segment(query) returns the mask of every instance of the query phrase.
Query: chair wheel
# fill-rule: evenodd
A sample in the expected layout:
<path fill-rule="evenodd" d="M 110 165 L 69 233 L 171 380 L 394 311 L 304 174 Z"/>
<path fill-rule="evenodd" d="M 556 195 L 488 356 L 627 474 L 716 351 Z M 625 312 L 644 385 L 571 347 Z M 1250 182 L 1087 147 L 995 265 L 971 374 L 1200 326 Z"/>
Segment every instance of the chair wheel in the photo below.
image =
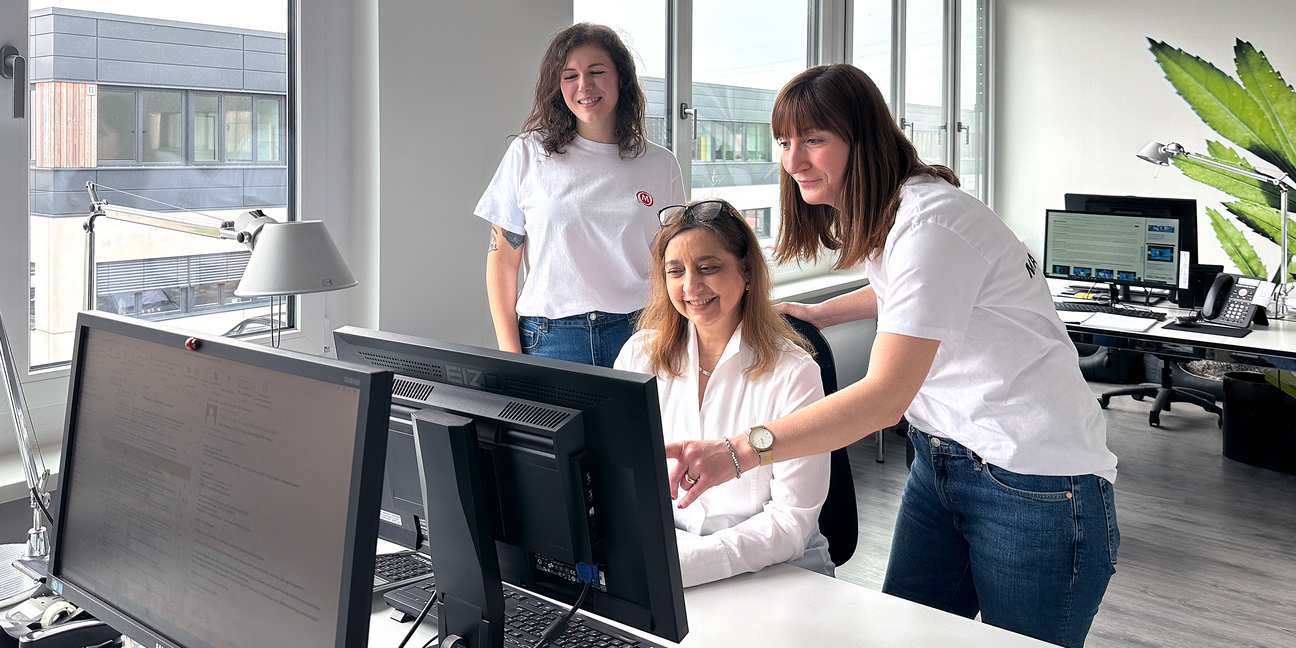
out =
<path fill-rule="evenodd" d="M 1140 394 L 1132 394 L 1131 396 L 1134 400 L 1139 401 L 1140 401 L 1144 400 L 1144 396 Z"/>
<path fill-rule="evenodd" d="M 1109 404 L 1109 398 L 1106 396 L 1099 396 L 1097 399 L 1102 409 L 1107 409 Z"/>
<path fill-rule="evenodd" d="M 1154 411 L 1149 414 L 1149 425 L 1156 427 L 1160 427 L 1159 420 L 1159 412 Z"/>

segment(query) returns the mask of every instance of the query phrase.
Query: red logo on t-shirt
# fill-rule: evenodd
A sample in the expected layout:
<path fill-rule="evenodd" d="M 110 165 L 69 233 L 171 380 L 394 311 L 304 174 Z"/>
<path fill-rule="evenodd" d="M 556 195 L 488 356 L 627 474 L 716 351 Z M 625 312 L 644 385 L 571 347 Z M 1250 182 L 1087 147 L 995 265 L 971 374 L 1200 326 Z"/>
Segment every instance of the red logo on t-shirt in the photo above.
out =
<path fill-rule="evenodd" d="M 637 192 L 637 198 L 644 206 L 651 207 L 654 202 L 652 196 L 648 193 L 644 191 Z"/>

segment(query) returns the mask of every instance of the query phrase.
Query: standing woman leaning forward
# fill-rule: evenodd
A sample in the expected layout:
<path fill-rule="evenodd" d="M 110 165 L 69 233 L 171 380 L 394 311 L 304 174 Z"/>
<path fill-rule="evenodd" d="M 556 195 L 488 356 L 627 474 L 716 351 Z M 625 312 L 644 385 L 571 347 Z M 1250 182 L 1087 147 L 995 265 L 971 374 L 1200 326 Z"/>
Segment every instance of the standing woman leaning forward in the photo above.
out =
<path fill-rule="evenodd" d="M 487 292 L 499 349 L 610 367 L 633 330 L 634 316 L 646 303 L 650 244 L 659 227 L 656 212 L 661 206 L 683 202 L 684 196 L 679 165 L 671 152 L 645 139 L 645 100 L 630 52 L 612 29 L 583 22 L 558 31 L 552 38 L 541 61 L 532 110 L 474 211 L 492 224 L 487 257 Z M 526 283 L 518 293 L 518 268 L 525 262 Z"/>
<path fill-rule="evenodd" d="M 789 304 L 784 310 L 819 327 L 876 317 L 877 329 L 866 377 L 835 394 L 754 430 L 732 430 L 732 454 L 723 441 L 684 441 L 668 445 L 667 456 L 680 459 L 670 474 L 686 507 L 704 491 L 762 463 L 763 454 L 780 461 L 839 448 L 908 416 L 916 455 L 899 510 L 883 591 L 970 618 L 980 613 L 984 622 L 1065 646 L 1082 646 L 1114 568 L 1119 541 L 1113 497 L 1116 457 L 1106 448 L 1103 415 L 1079 372 L 1075 350 L 1053 308 L 1050 293 L 1029 252 L 991 210 L 954 186 L 958 180 L 948 168 L 925 165 L 891 118 L 880 91 L 864 73 L 847 64 L 811 68 L 785 85 L 774 103 L 773 130 L 781 148 L 781 206 L 784 219 L 776 253 L 783 259 L 812 258 L 824 246 L 838 254 L 836 268 L 865 265 L 871 285 L 817 305 Z"/>

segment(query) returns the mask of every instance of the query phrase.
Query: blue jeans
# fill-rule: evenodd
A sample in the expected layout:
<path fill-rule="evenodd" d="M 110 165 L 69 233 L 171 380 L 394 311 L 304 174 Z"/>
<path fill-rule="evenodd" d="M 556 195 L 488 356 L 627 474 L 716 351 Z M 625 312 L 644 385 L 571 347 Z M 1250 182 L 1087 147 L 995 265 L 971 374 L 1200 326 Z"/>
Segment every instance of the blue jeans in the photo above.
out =
<path fill-rule="evenodd" d="M 963 445 L 910 428 L 916 453 L 898 514 L 883 592 L 970 618 L 980 612 L 983 622 L 1063 646 L 1082 647 L 1116 564 L 1119 537 L 1112 484 L 1094 475 L 1044 476 L 1017 474 L 987 463 Z"/>
<path fill-rule="evenodd" d="M 527 354 L 611 368 L 622 347 L 632 334 L 639 312 L 618 314 L 595 311 L 589 313 L 556 319 L 530 316 L 519 317 L 519 330 L 522 353 Z"/>

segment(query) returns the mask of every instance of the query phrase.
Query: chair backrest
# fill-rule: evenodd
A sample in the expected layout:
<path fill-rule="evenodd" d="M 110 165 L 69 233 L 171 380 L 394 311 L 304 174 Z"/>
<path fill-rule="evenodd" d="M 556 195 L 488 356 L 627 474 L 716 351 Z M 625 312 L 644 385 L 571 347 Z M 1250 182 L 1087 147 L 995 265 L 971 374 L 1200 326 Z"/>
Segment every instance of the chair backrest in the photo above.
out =
<path fill-rule="evenodd" d="M 829 490 L 819 518 L 820 530 L 828 541 L 830 556 L 835 565 L 842 565 L 853 555 L 858 541 L 858 514 L 852 475 L 846 448 L 842 448 L 831 452 Z M 834 393 L 838 388 L 836 370 L 831 348 L 823 334 L 811 324 L 792 316 L 784 315 L 789 324 L 810 342 L 815 351 L 815 359 L 820 368 L 825 395 Z"/>

